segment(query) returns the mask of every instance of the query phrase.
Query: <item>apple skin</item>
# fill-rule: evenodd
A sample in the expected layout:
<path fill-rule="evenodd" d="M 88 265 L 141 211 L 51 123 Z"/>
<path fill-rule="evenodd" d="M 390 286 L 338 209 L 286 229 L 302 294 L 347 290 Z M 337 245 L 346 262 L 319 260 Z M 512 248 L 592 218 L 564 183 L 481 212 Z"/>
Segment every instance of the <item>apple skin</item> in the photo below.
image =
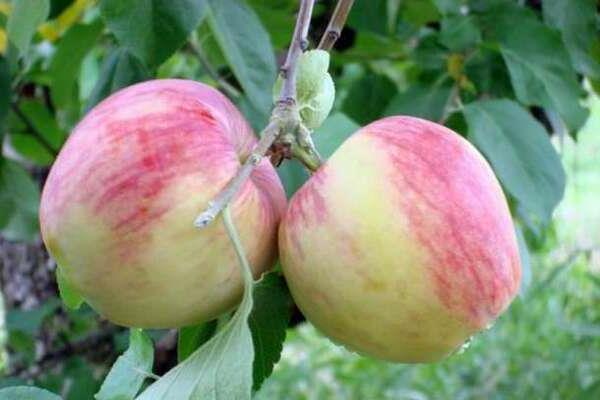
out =
<path fill-rule="evenodd" d="M 237 259 L 220 217 L 201 231 L 192 225 L 195 218 L 234 175 L 253 147 L 256 139 L 248 123 L 232 103 L 215 89 L 197 82 L 182 80 L 154 80 L 131 86 L 112 95 L 90 111 L 76 127 L 52 167 L 42 194 L 40 216 L 42 237 L 51 255 L 55 258 L 67 281 L 99 313 L 117 324 L 145 328 L 173 328 L 210 320 L 231 309 L 240 301 L 243 287 Z M 232 202 L 231 212 L 256 278 L 273 265 L 277 252 L 277 227 L 286 205 L 285 193 L 274 168 L 264 158 Z"/>
<path fill-rule="evenodd" d="M 419 118 L 396 116 L 379 120 L 361 129 L 349 138 L 291 199 L 279 231 L 280 258 L 284 274 L 296 303 L 309 321 L 334 341 L 362 354 L 385 360 L 409 363 L 438 361 L 459 348 L 470 336 L 487 327 L 506 309 L 518 290 L 520 279 L 520 263 L 515 232 L 503 192 L 489 165 L 471 144 L 448 128 Z"/>

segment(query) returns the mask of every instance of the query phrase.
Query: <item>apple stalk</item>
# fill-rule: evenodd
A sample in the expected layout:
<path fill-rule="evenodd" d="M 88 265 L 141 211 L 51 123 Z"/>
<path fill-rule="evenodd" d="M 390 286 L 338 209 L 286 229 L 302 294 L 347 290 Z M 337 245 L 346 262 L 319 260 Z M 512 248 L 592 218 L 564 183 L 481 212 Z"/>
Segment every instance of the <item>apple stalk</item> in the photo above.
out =
<path fill-rule="evenodd" d="M 208 226 L 231 201 L 251 174 L 255 167 L 271 149 L 278 147 L 290 150 L 285 158 L 292 157 L 298 159 L 311 171 L 318 169 L 322 162 L 310 136 L 310 131 L 304 125 L 301 120 L 296 97 L 296 82 L 297 68 L 299 57 L 308 46 L 308 35 L 314 0 L 302 0 L 300 6 L 292 39 L 285 61 L 279 71 L 283 81 L 281 92 L 271 115 L 270 121 L 260 134 L 260 139 L 253 151 L 244 162 L 238 172 L 209 204 L 207 208 L 198 215 L 194 222 L 195 226 L 200 229 Z M 319 45 L 319 49 L 330 50 L 340 34 L 354 0 L 339 0 L 327 28 Z"/>

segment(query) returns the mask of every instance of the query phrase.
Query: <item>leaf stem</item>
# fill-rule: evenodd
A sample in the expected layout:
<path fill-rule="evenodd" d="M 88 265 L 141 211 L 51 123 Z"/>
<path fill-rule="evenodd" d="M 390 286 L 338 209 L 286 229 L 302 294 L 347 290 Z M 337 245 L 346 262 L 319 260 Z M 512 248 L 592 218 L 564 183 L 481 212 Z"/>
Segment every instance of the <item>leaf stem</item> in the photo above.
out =
<path fill-rule="evenodd" d="M 318 46 L 318 49 L 330 51 L 335 43 L 339 38 L 353 4 L 355 0 L 338 0 L 336 7 Z"/>
<path fill-rule="evenodd" d="M 252 288 L 254 280 L 251 268 L 246 256 L 245 251 L 237 230 L 231 216 L 230 207 L 226 206 L 223 211 L 223 219 L 226 230 L 230 240 L 232 243 L 238 259 L 244 284 L 244 289 L 243 302 L 252 301 Z M 248 309 L 252 309 L 251 305 Z"/>

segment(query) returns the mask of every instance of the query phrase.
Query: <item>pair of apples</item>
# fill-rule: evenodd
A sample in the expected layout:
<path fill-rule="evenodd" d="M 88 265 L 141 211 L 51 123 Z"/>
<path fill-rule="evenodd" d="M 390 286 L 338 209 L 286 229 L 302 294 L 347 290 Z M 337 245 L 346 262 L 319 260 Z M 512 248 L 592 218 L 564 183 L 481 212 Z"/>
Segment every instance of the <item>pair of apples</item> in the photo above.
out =
<path fill-rule="evenodd" d="M 354 133 L 288 202 L 274 167 L 264 158 L 232 202 L 231 211 L 256 279 L 273 265 L 278 256 L 293 297 L 306 318 L 334 341 L 360 353 L 387 360 L 403 362 L 437 361 L 452 352 L 473 334 L 489 325 L 508 305 L 518 290 L 520 275 L 519 253 L 509 210 L 498 181 L 482 156 L 463 138 L 443 126 L 417 118 L 399 116 L 378 120 Z M 257 142 L 251 128 L 235 106 L 217 90 L 197 82 L 181 80 L 155 80 L 131 86 L 113 95 L 91 110 L 75 129 L 54 164 L 44 188 L 40 211 L 41 231 L 46 246 L 59 265 L 64 278 L 102 315 L 120 325 L 149 328 L 174 328 L 211 320 L 237 306 L 243 289 L 237 258 L 222 223 L 218 220 L 199 232 L 193 225 L 194 218 L 236 173 Z"/>

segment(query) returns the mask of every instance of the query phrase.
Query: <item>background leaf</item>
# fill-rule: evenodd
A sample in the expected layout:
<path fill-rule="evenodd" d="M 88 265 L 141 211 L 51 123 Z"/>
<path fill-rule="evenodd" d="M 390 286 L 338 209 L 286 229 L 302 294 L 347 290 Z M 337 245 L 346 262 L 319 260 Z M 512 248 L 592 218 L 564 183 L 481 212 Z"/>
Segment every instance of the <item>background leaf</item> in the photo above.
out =
<path fill-rule="evenodd" d="M 531 260 L 529 252 L 525 238 L 522 230 L 520 226 L 515 225 L 516 234 L 518 245 L 521 264 L 521 282 L 519 290 L 519 294 L 523 296 L 527 293 L 532 281 L 532 275 Z"/>
<path fill-rule="evenodd" d="M 560 35 L 543 24 L 528 10 L 522 9 L 511 3 L 492 9 L 488 17 L 488 25 L 493 27 L 495 39 L 499 42 L 500 50 L 508 68 L 516 95 L 519 100 L 528 105 L 540 105 L 557 110 L 571 130 L 577 130 L 582 126 L 589 114 L 580 104 L 580 99 L 584 93 L 578 83 L 575 71 L 569 62 L 569 56 L 564 47 Z M 524 40 L 524 38 L 536 38 L 536 40 Z"/>
<path fill-rule="evenodd" d="M 86 110 L 90 109 L 102 100 L 119 89 L 147 79 L 150 77 L 148 72 L 144 65 L 126 49 L 121 48 L 113 51 L 106 57 L 102 66 L 99 78 L 96 83 L 86 103 Z"/>
<path fill-rule="evenodd" d="M 452 86 L 443 83 L 436 85 L 414 84 L 404 92 L 399 93 L 395 95 L 387 106 L 384 112 L 385 116 L 396 115 L 409 115 L 424 118 L 433 121 L 439 121 L 442 117 L 446 105 L 450 97 Z"/>
<path fill-rule="evenodd" d="M 19 106 L 22 112 L 50 146 L 55 150 L 59 150 L 67 137 L 67 133 L 59 127 L 56 119 L 46 107 L 41 102 L 30 100 L 24 100 L 20 102 Z"/>
<path fill-rule="evenodd" d="M 329 116 L 324 122 L 314 133 L 313 139 L 316 146 L 324 159 L 328 159 L 346 139 L 361 127 L 351 119 L 344 114 L 339 112 Z"/>
<path fill-rule="evenodd" d="M 11 89 L 10 70 L 6 58 L 0 55 L 0 123 L 0 142 L 2 142 L 4 134 L 5 128 L 5 121 L 8 114 L 10 108 L 11 96 L 10 97 Z"/>
<path fill-rule="evenodd" d="M 206 4 L 206 0 L 101 0 L 100 9 L 108 27 L 120 43 L 151 68 L 156 67 L 164 61 L 176 50 L 182 46 L 190 32 L 197 27 L 204 15 Z"/>
<path fill-rule="evenodd" d="M 0 389 L 0 400 L 61 400 L 61 397 L 49 391 L 33 387 L 20 386 L 16 387 L 12 387 Z"/>
<path fill-rule="evenodd" d="M 384 75 L 374 74 L 367 74 L 351 86 L 342 106 L 342 111 L 360 125 L 364 125 L 380 117 L 390 101 L 395 95 L 397 91 L 394 82 Z"/>
<path fill-rule="evenodd" d="M 39 229 L 38 223 L 39 189 L 36 184 L 25 170 L 18 164 L 13 161 L 5 159 L 0 159 L 0 230 L 5 237 L 12 240 L 19 240 L 30 241 L 37 237 Z"/>
<path fill-rule="evenodd" d="M 178 362 L 182 362 L 203 344 L 211 338 L 215 333 L 217 329 L 217 320 L 213 320 L 202 324 L 181 328 L 178 333 L 177 354 Z"/>
<path fill-rule="evenodd" d="M 462 51 L 478 44 L 481 40 L 481 33 L 478 26 L 475 21 L 474 17 L 470 16 L 450 16 L 441 20 L 441 27 L 439 39 L 440 42 L 449 49 L 453 51 Z"/>
<path fill-rule="evenodd" d="M 57 265 L 56 270 L 56 278 L 60 296 L 63 302 L 68 308 L 73 309 L 78 309 L 82 305 L 85 300 L 81 294 L 67 281 L 62 271 L 61 267 Z"/>
<path fill-rule="evenodd" d="M 600 79 L 600 38 L 597 25 L 596 2 L 593 0 L 543 0 L 543 12 L 544 18 L 548 23 L 561 31 L 563 40 L 577 70 L 577 71 L 594 79 Z"/>
<path fill-rule="evenodd" d="M 98 400 L 128 400 L 133 399 L 142 386 L 145 380 L 152 371 L 154 352 L 152 341 L 141 329 L 130 329 L 130 342 L 129 347 L 125 353 L 118 358 L 105 379 L 100 390 L 94 397 Z"/>
<path fill-rule="evenodd" d="M 536 215 L 545 224 L 550 220 L 553 211 L 563 196 L 565 187 L 565 175 L 561 162 L 544 129 L 530 114 L 516 103 L 509 100 L 488 100 L 470 103 L 465 107 L 464 112 L 468 125 L 468 137 L 486 156 L 503 185 L 528 211 Z"/>
<path fill-rule="evenodd" d="M 81 63 L 96 41 L 103 27 L 101 21 L 97 21 L 91 24 L 78 24 L 73 26 L 66 32 L 59 45 L 52 59 L 49 70 L 52 77 L 52 84 L 51 86 L 52 98 L 58 107 L 67 107 L 77 99 L 76 84 Z"/>
<path fill-rule="evenodd" d="M 329 158 L 342 143 L 346 139 L 361 127 L 340 111 L 329 116 L 319 128 L 314 132 L 313 139 L 316 147 L 324 159 Z M 277 170 L 281 179 L 287 195 L 289 199 L 304 183 L 310 177 L 305 168 L 296 160 L 290 160 L 283 163 Z"/>
<path fill-rule="evenodd" d="M 242 2 L 234 0 L 208 0 L 210 10 L 208 20 L 212 31 L 231 69 L 250 100 L 258 110 L 270 110 L 272 102 L 270 93 L 276 78 L 276 64 L 273 50 L 269 36 L 254 11 Z"/>
<path fill-rule="evenodd" d="M 13 7 L 7 25 L 7 32 L 9 40 L 20 50 L 21 54 L 25 54 L 34 35 L 39 24 L 46 20 L 49 12 L 49 0 L 18 0 L 11 3 Z"/>

